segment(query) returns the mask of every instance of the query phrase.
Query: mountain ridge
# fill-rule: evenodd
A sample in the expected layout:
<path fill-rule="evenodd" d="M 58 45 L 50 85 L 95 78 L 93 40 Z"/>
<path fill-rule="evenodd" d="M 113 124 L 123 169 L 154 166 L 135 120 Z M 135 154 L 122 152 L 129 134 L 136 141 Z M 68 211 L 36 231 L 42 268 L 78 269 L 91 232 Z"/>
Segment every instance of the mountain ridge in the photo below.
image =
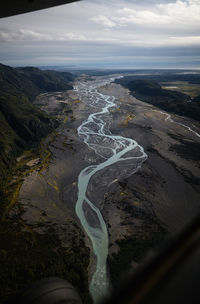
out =
<path fill-rule="evenodd" d="M 144 79 L 137 79 L 129 81 L 126 79 L 117 79 L 115 82 L 120 84 L 126 88 L 128 88 L 133 96 L 140 100 L 151 104 L 166 111 L 191 118 L 196 120 L 200 120 L 200 110 L 199 95 L 193 99 L 189 96 L 181 92 L 164 89 L 161 86 L 158 82 L 154 80 Z"/>
<path fill-rule="evenodd" d="M 51 117 L 32 104 L 37 95 L 44 92 L 64 91 L 65 90 L 72 89 L 72 81 L 74 80 L 74 76 L 70 73 L 66 72 L 46 71 L 42 71 L 34 67 L 14 68 L 1 64 L 0 65 L 0 119 L 0 180 L 5 180 L 8 172 L 16 162 L 16 158 L 23 150 L 34 146 L 35 145 L 58 125 L 58 121 L 53 117 Z"/>

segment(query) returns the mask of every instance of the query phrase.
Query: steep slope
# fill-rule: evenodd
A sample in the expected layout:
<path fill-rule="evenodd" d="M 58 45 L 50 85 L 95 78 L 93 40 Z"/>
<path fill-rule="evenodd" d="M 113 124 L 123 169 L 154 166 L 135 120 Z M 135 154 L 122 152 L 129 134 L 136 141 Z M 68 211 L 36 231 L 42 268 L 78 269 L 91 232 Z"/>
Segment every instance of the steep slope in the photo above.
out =
<path fill-rule="evenodd" d="M 138 99 L 147 102 L 164 110 L 170 112 L 180 115 L 189 117 L 200 121 L 200 104 L 197 97 L 191 100 L 189 96 L 180 92 L 163 89 L 161 87 L 157 82 L 148 80 L 134 80 L 127 83 L 120 79 L 117 82 L 121 84 L 130 90 L 132 95 Z"/>
<path fill-rule="evenodd" d="M 72 87 L 71 83 L 75 77 L 71 73 L 65 72 L 47 71 L 43 71 L 39 69 L 34 67 L 14 68 L 0 64 L 0 92 L 11 92 L 15 91 L 20 92 L 24 94 L 32 101 L 39 93 L 44 92 L 62 91 L 73 88 Z"/>
<path fill-rule="evenodd" d="M 46 136 L 58 123 L 54 118 L 51 118 L 43 112 L 37 108 L 31 103 L 39 93 L 50 91 L 62 91 L 72 88 L 71 83 L 73 79 L 73 75 L 67 72 L 63 73 L 52 71 L 42 71 L 36 68 L 30 67 L 16 69 L 0 64 L 0 147 L 0 180 L 5 180 L 9 169 L 10 169 L 15 162 L 16 156 L 24 149 L 33 146 L 40 141 L 42 137 Z"/>
<path fill-rule="evenodd" d="M 42 141 L 40 140 L 56 128 L 59 122 L 52 114 L 48 115 L 32 103 L 37 95 L 42 92 L 53 92 L 45 95 L 55 96 L 55 91 L 59 91 L 58 95 L 69 96 L 66 92 L 59 92 L 72 88 L 73 75 L 69 73 L 60 73 L 53 71 L 42 71 L 36 68 L 20 68 L 14 69 L 0 64 L 0 195 L 0 227 L 1 243 L 0 258 L 1 262 L 0 281 L 0 303 L 7 303 L 16 299 L 16 293 L 19 292 L 29 284 L 45 277 L 59 277 L 67 280 L 78 290 L 84 303 L 92 303 L 89 295 L 88 284 L 89 249 L 84 242 L 84 235 L 68 208 L 63 209 L 60 204 L 56 205 L 55 195 L 59 198 L 60 185 L 56 183 L 54 174 L 52 183 L 44 176 L 51 161 L 52 152 L 49 146 L 59 134 L 58 128 Z M 34 203 L 39 203 L 39 209 L 29 201 L 26 208 L 22 203 L 19 198 L 21 188 L 26 179 L 34 175 L 40 178 L 39 187 L 42 186 L 42 191 Z M 30 217 L 26 219 L 22 216 L 27 209 L 36 221 L 32 223 Z M 61 112 L 65 107 L 72 114 L 70 101 L 68 105 L 61 103 Z M 66 143 L 69 133 L 65 137 L 66 149 L 69 155 L 73 152 Z M 39 188 L 37 187 L 31 195 L 32 199 Z M 48 197 L 43 196 L 47 190 Z M 63 135 L 62 135 L 61 147 L 63 144 Z M 35 214 L 36 209 L 39 213 Z"/>

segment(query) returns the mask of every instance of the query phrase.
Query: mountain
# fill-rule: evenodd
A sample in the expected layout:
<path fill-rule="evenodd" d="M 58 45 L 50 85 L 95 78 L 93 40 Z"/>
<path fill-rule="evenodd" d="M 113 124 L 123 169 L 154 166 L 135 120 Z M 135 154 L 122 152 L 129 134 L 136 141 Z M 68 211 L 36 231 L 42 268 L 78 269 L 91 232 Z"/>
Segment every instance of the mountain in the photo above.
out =
<path fill-rule="evenodd" d="M 192 100 L 189 96 L 180 92 L 164 89 L 155 81 L 145 80 L 135 80 L 127 82 L 122 79 L 118 79 L 116 82 L 124 86 L 130 90 L 132 95 L 138 99 L 151 104 L 164 110 L 173 113 L 180 115 L 189 117 L 200 121 L 200 107 L 199 96 L 198 96 Z"/>
<path fill-rule="evenodd" d="M 174 102 L 176 103 L 190 100 L 189 96 L 180 92 L 179 92 L 163 89 L 161 87 L 158 83 L 154 81 L 144 80 L 134 80 L 127 84 L 128 89 L 133 93 L 134 93 L 139 96 L 140 94 L 142 98 L 148 100 L 150 103 L 155 104 L 161 104 L 165 102 L 170 103 Z"/>
<path fill-rule="evenodd" d="M 43 71 L 35 67 L 13 68 L 0 64 L 0 92 L 12 92 L 16 91 L 24 94 L 32 101 L 39 93 L 46 92 L 61 91 L 73 88 L 72 87 L 71 83 L 74 79 L 74 75 L 70 74 L 72 73 L 65 72 L 49 71 L 51 70 Z"/>
<path fill-rule="evenodd" d="M 61 91 L 71 89 L 74 77 L 71 73 L 51 71 L 42 71 L 37 68 L 32 67 L 18 68 L 14 68 L 1 64 L 0 65 L 0 147 L 0 180 L 5 180 L 9 169 L 12 168 L 16 158 L 23 150 L 31 147 L 38 143 L 39 141 L 58 125 L 58 123 L 54 118 L 50 117 L 32 104 L 32 102 L 39 93 L 46 92 Z"/>
<path fill-rule="evenodd" d="M 68 72 L 44 71 L 31 67 L 15 69 L 4 65 L 0 65 L 0 186 L 0 214 L 1 222 L 0 227 L 1 243 L 0 258 L 1 262 L 0 285 L 1 303 L 18 302 L 16 294 L 29 284 L 45 277 L 56 276 L 67 280 L 78 289 L 84 303 L 92 303 L 89 295 L 88 284 L 88 270 L 90 253 L 84 242 L 85 237 L 75 218 L 66 210 L 63 214 L 63 208 L 56 205 L 57 201 L 52 200 L 55 194 L 59 196 L 60 186 L 54 186 L 56 176 L 53 175 L 53 184 L 43 176 L 44 172 L 48 174 L 46 169 L 50 162 L 51 152 L 43 140 L 40 146 L 41 139 L 58 126 L 58 120 L 37 108 L 32 102 L 40 92 L 61 91 L 71 89 L 74 76 Z M 40 198 L 35 200 L 35 204 L 39 203 L 38 208 L 28 201 L 27 208 L 31 216 L 25 220 L 23 216 L 26 206 L 18 199 L 24 179 L 29 177 L 33 171 L 40 179 L 39 185 L 51 200 L 49 202 L 40 191 Z M 59 134 L 55 131 L 47 138 L 51 140 Z M 32 215 L 36 219 L 35 224 L 31 221 Z M 22 154 L 21 160 L 17 162 L 16 158 Z M 37 216 L 33 213 L 36 209 L 40 212 Z M 32 198 L 39 188 L 35 187 Z M 36 165 L 29 164 L 37 160 Z M 38 156 L 40 159 L 37 164 Z"/>

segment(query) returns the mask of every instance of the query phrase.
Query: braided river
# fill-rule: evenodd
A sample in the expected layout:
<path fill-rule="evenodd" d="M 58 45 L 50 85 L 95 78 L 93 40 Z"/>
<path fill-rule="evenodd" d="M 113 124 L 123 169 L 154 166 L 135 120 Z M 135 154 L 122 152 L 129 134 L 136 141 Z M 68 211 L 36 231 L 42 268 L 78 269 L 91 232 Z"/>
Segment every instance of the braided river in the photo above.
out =
<path fill-rule="evenodd" d="M 102 194 L 106 192 L 111 184 L 136 172 L 147 158 L 147 154 L 144 151 L 143 147 L 138 144 L 135 140 L 117 135 L 113 135 L 109 130 L 112 116 L 109 110 L 116 106 L 114 96 L 105 95 L 99 92 L 98 88 L 110 83 L 121 76 L 109 76 L 90 81 L 80 82 L 73 87 L 81 101 L 91 108 L 91 112 L 98 111 L 89 115 L 87 119 L 78 127 L 78 134 L 81 140 L 83 140 L 87 146 L 95 152 L 97 161 L 93 164 L 83 169 L 80 173 L 78 179 L 78 199 L 76 205 L 76 213 L 84 229 L 91 241 L 96 260 L 95 269 L 90 284 L 90 292 L 95 303 L 105 296 L 109 287 L 109 281 L 107 272 L 108 240 L 108 235 L 107 228 L 99 208 Z M 90 221 L 87 215 L 88 211 L 93 214 L 93 221 Z"/>

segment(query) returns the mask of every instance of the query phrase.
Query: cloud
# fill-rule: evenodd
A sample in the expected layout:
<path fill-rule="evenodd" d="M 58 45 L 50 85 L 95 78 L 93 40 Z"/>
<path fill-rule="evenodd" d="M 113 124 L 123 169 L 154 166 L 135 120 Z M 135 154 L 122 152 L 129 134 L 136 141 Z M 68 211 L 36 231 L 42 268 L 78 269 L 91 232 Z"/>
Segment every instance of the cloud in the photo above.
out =
<path fill-rule="evenodd" d="M 132 68 L 136 67 L 141 68 L 161 68 L 169 67 L 173 68 L 178 67 L 193 67 L 197 68 L 200 63 L 200 47 L 194 47 L 190 50 L 185 47 L 165 47 L 161 48 L 136 47 L 128 46 L 124 47 L 123 42 L 120 46 L 119 44 L 94 42 L 82 43 L 82 41 L 57 41 L 56 43 L 53 41 L 23 41 L 19 43 L 16 41 L 1 43 L 0 54 L 1 62 L 10 65 L 63 65 L 73 65 L 80 68 L 81 67 L 106 68 L 115 67 Z"/>
<path fill-rule="evenodd" d="M 88 19 L 92 21 L 93 21 L 98 24 L 105 26 L 103 27 L 111 28 L 116 26 L 116 23 L 107 17 L 103 15 L 97 15 L 97 16 L 90 18 Z"/>
<path fill-rule="evenodd" d="M 156 24 L 162 25 L 165 24 L 169 24 L 171 21 L 171 17 L 166 15 L 161 15 L 155 12 L 148 10 L 139 10 L 128 8 L 123 8 L 117 13 L 122 16 L 116 16 L 112 18 L 117 22 L 119 26 L 122 25 L 122 26 L 126 25 L 127 26 L 133 24 L 145 25 L 149 25 L 153 26 Z"/>
<path fill-rule="evenodd" d="M 0 41 L 41 41 L 50 40 L 51 38 L 51 34 L 43 34 L 32 30 L 20 29 L 16 31 L 12 31 L 8 29 L 0 29 Z"/>
<path fill-rule="evenodd" d="M 54 35 L 53 36 L 51 40 L 68 40 L 83 41 L 87 40 L 85 36 L 84 35 L 72 32 L 67 32 L 69 33 L 61 34 L 58 33 Z"/>
<path fill-rule="evenodd" d="M 0 41 L 56 41 L 69 40 L 73 40 L 82 41 L 87 39 L 84 35 L 75 33 L 74 32 L 60 33 L 43 33 L 30 30 L 22 29 L 17 30 L 19 31 L 11 31 L 7 29 L 0 29 Z"/>
<path fill-rule="evenodd" d="M 178 57 L 185 55 L 195 59 L 199 56 L 200 40 L 199 30 L 200 26 L 200 0 L 117 0 L 87 0 L 79 2 L 26 14 L 0 19 L 0 51 L 1 59 L 8 64 L 7 58 L 12 61 L 29 62 L 29 57 L 32 62 L 46 62 L 52 60 L 52 64 L 74 61 L 87 63 L 91 61 L 103 63 L 103 60 L 110 64 L 118 64 L 117 60 L 123 61 L 123 57 L 127 65 L 129 59 L 134 61 L 141 53 L 147 65 L 147 53 L 158 54 L 163 60 L 167 60 L 167 53 L 173 54 Z M 184 52 L 180 51 L 184 48 Z M 17 55 L 19 59 L 15 59 Z"/>
<path fill-rule="evenodd" d="M 172 22 L 176 28 L 177 23 L 183 26 L 190 26 L 188 27 L 200 25 L 200 2 L 199 0 L 195 0 L 181 1 L 179 0 L 174 3 L 162 4 L 158 4 L 156 7 L 166 16 L 170 16 Z"/>
<path fill-rule="evenodd" d="M 159 4 L 157 0 L 157 4 L 145 7 L 144 5 L 140 5 L 140 6 L 129 3 L 129 7 L 125 6 L 119 9 L 113 9 L 112 14 L 109 10 L 109 17 L 105 15 L 98 15 L 89 19 L 95 22 L 104 26 L 112 27 L 121 26 L 139 25 L 143 27 L 146 26 L 150 26 L 151 28 L 155 28 L 155 26 L 167 27 L 171 27 L 175 30 L 181 26 L 183 28 L 193 28 L 198 26 L 200 27 L 200 0 L 177 0 L 176 2 L 164 3 Z"/>

